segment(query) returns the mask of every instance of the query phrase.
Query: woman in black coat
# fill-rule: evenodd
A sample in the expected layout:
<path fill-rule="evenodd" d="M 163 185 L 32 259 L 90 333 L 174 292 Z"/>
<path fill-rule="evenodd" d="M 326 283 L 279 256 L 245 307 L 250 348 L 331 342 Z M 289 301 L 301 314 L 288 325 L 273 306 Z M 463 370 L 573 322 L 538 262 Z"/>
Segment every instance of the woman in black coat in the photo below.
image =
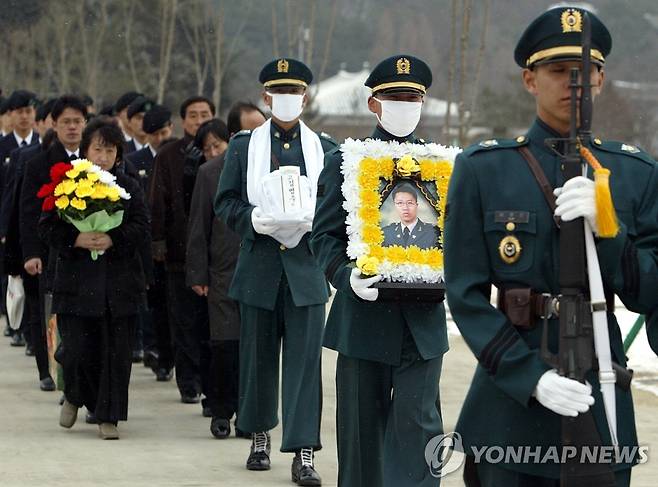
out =
<path fill-rule="evenodd" d="M 130 200 L 121 200 L 124 210 L 123 220 L 120 226 L 106 233 L 92 232 L 80 232 L 71 224 L 59 218 L 56 211 L 44 212 L 39 223 L 39 232 L 42 239 L 57 252 L 53 283 L 53 312 L 57 314 L 58 328 L 63 342 L 56 356 L 63 367 L 66 399 L 60 413 L 60 425 L 69 429 L 76 421 L 78 408 L 84 406 L 96 414 L 102 439 L 118 439 L 117 422 L 127 420 L 128 392 L 131 369 L 132 348 L 137 314 L 145 298 L 145 281 L 138 249 L 149 236 L 150 225 L 148 212 L 140 186 L 134 179 L 116 170 L 116 164 L 122 158 L 123 138 L 120 128 L 111 119 L 99 118 L 91 121 L 83 133 L 80 149 L 82 155 L 105 170 L 115 173 L 117 184 L 131 194 Z M 105 251 L 96 261 L 91 259 L 90 250 Z"/>

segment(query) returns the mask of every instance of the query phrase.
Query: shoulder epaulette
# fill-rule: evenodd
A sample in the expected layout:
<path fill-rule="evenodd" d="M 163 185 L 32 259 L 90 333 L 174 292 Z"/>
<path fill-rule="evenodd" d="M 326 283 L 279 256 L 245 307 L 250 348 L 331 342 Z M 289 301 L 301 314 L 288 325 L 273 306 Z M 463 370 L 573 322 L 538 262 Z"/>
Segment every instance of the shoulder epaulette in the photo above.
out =
<path fill-rule="evenodd" d="M 234 134 L 234 137 L 249 135 L 251 134 L 251 130 L 247 129 L 243 130 L 242 130 Z"/>
<path fill-rule="evenodd" d="M 324 132 L 320 132 L 319 135 L 319 137 L 326 141 L 331 143 L 335 145 L 339 145 L 338 144 L 328 133 Z"/>
<path fill-rule="evenodd" d="M 617 141 L 603 141 L 595 137 L 592 141 L 592 145 L 597 149 L 607 152 L 629 156 L 641 160 L 650 164 L 655 164 L 656 162 L 649 154 L 637 146 L 624 143 Z"/>
<path fill-rule="evenodd" d="M 517 148 L 527 144 L 529 140 L 524 136 L 520 136 L 513 139 L 488 139 L 472 145 L 468 147 L 464 150 L 463 155 L 469 156 L 478 152 L 499 149 Z"/>

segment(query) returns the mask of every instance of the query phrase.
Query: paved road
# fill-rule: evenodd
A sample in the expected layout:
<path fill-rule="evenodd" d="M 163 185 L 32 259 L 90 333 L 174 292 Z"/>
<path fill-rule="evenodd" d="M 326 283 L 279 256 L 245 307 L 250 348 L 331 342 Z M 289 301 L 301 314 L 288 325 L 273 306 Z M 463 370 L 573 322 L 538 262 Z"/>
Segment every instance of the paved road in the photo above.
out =
<path fill-rule="evenodd" d="M 60 393 L 39 392 L 34 359 L 24 356 L 23 349 L 11 348 L 7 339 L 0 339 L 0 395 L 2 412 L 0 419 L 0 486 L 76 487 L 81 486 L 196 486 L 290 486 L 290 455 L 273 451 L 271 472 L 247 472 L 244 467 L 250 443 L 243 439 L 214 440 L 209 433 L 209 420 L 201 417 L 200 405 L 181 405 L 174 383 L 157 383 L 150 371 L 139 365 L 133 369 L 131 388 L 129 422 L 120 424 L 121 441 L 103 441 L 98 438 L 97 427 L 81 421 L 68 431 L 58 426 Z M 451 352 L 445 357 L 441 391 L 446 432 L 452 430 L 474 367 L 474 359 L 460 337 L 451 336 Z M 336 486 L 335 419 L 335 399 L 334 376 L 336 354 L 325 349 L 323 360 L 324 392 L 323 441 L 325 448 L 316 455 L 316 465 L 327 486 Z M 636 389 L 634 394 L 640 443 L 651 446 L 658 452 L 658 396 Z M 655 487 L 658 474 L 658 457 L 634 469 L 632 486 L 637 487 Z M 460 473 L 456 472 L 443 479 L 441 486 L 455 487 L 463 485 Z M 280 444 L 280 427 L 272 435 L 274 448 Z M 655 377 L 644 377 L 643 381 L 656 381 Z"/>

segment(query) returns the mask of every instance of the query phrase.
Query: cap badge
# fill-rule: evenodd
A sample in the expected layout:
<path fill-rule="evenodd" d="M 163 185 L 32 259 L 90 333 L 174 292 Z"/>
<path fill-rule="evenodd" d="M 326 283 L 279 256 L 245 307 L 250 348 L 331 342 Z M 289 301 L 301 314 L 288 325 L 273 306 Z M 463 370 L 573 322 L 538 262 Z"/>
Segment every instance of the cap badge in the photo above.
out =
<path fill-rule="evenodd" d="M 515 236 L 511 235 L 507 235 L 500 241 L 498 249 L 500 258 L 507 264 L 509 265 L 513 264 L 517 262 L 521 256 L 522 251 L 522 247 L 519 241 Z"/>
<path fill-rule="evenodd" d="M 404 57 L 397 60 L 396 65 L 397 73 L 398 75 L 403 74 L 410 74 L 411 65 L 410 61 L 406 58 L 405 59 Z"/>
<path fill-rule="evenodd" d="M 561 16 L 562 31 L 563 33 L 574 32 L 582 32 L 582 17 L 581 12 L 575 9 L 570 8 L 565 10 L 564 10 Z"/>
<path fill-rule="evenodd" d="M 289 67 L 289 63 L 288 61 L 284 59 L 280 59 L 277 63 L 277 72 L 280 73 L 288 73 Z"/>

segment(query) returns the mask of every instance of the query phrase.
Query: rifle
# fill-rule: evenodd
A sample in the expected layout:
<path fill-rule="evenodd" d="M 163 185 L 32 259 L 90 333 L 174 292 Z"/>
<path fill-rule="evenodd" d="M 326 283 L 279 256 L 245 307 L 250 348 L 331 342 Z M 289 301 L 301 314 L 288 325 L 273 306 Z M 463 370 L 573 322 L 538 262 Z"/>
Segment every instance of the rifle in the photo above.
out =
<path fill-rule="evenodd" d="M 559 241 L 560 256 L 559 339 L 557 355 L 552 354 L 548 347 L 548 319 L 544 321 L 541 352 L 543 359 L 562 376 L 585 383 L 587 372 L 599 369 L 600 381 L 608 398 L 612 390 L 612 416 L 606 404 L 606 414 L 610 427 L 612 445 L 617 447 L 614 399 L 614 384 L 631 380 L 620 366 L 612 367 L 606 318 L 606 304 L 591 229 L 582 218 L 568 222 L 561 222 Z M 559 140 L 566 143 L 566 154 L 560 154 L 564 181 L 586 174 L 587 165 L 581 154 L 581 145 L 587 145 L 591 137 L 592 103 L 590 74 L 591 62 L 591 23 L 587 13 L 583 11 L 582 50 L 582 76 L 579 84 L 579 68 L 572 68 L 570 72 L 571 118 L 569 138 Z M 577 454 L 561 464 L 561 487 L 613 487 L 617 484 L 610 464 L 583 461 L 582 450 L 587 449 L 593 451 L 603 445 L 591 409 L 574 417 L 562 417 L 562 448 L 576 448 Z M 605 338 L 601 334 L 601 321 L 603 316 Z M 599 326 L 595 333 L 593 314 Z M 607 361 L 603 358 L 607 353 Z"/>

